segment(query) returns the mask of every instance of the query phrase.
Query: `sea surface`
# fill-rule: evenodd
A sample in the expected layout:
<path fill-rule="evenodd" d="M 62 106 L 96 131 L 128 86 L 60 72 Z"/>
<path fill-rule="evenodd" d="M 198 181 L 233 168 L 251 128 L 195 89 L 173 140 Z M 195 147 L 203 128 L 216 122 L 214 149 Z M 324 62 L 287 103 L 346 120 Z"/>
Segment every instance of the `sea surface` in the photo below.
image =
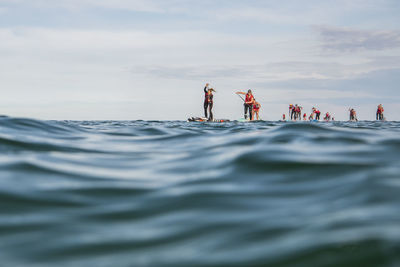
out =
<path fill-rule="evenodd" d="M 74 266 L 175 266 L 302 266 L 306 267 L 323 266 L 400 266 L 400 122 L 318 122 L 194 123 L 175 121 L 47 121 L 2 117 L 0 123 L 0 266 Z"/>

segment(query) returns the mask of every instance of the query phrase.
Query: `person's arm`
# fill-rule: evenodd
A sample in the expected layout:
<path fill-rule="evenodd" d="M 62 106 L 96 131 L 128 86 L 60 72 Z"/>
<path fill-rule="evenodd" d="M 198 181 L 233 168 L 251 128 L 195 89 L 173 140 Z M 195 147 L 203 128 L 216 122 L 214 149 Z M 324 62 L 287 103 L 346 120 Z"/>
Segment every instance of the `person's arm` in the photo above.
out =
<path fill-rule="evenodd" d="M 245 95 L 247 94 L 244 92 L 236 92 L 236 94 L 240 94 Z"/>
<path fill-rule="evenodd" d="M 205 85 L 204 92 L 207 93 L 208 88 L 209 84 L 208 83 Z"/>

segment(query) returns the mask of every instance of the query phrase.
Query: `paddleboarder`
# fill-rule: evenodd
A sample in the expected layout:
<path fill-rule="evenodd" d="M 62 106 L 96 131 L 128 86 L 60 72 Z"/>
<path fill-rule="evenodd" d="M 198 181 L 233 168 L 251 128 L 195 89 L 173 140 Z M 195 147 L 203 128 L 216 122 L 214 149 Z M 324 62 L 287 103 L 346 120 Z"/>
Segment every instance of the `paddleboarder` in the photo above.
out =
<path fill-rule="evenodd" d="M 208 110 L 209 102 L 208 89 L 209 83 L 206 83 L 205 87 L 204 88 L 205 97 L 204 102 L 204 110 L 205 118 L 208 118 Z"/>
<path fill-rule="evenodd" d="M 378 106 L 376 116 L 376 120 L 384 120 L 384 113 L 383 115 L 384 109 L 382 104 L 381 104 L 379 105 Z"/>
<path fill-rule="evenodd" d="M 249 112 L 250 121 L 251 120 L 253 119 L 252 112 L 253 114 L 254 97 L 251 90 L 250 89 L 246 92 L 248 93 L 242 92 L 238 92 L 235 94 L 241 95 L 245 95 L 244 106 L 244 118 L 247 119 L 247 112 Z"/>
<path fill-rule="evenodd" d="M 355 109 L 351 108 L 349 109 L 350 113 L 350 117 L 349 115 L 350 118 L 350 121 L 358 121 Z"/>
<path fill-rule="evenodd" d="M 259 111 L 261 106 L 254 98 L 253 111 L 252 117 L 254 120 L 256 114 L 257 120 L 259 120 Z"/>
<path fill-rule="evenodd" d="M 209 88 L 207 92 L 208 102 L 208 108 L 209 114 L 208 121 L 213 121 L 213 115 L 212 111 L 213 105 L 213 92 L 217 92 L 212 88 L 210 88 L 210 90 Z"/>

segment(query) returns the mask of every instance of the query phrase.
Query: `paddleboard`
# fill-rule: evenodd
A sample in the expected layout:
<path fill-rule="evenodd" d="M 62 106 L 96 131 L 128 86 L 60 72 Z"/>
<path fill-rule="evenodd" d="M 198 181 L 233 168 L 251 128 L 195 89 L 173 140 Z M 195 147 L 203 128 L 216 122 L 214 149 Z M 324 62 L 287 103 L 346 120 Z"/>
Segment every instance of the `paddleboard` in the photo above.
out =
<path fill-rule="evenodd" d="M 208 120 L 208 118 L 200 117 L 191 117 L 186 121 L 191 122 L 227 122 L 231 121 L 227 119 L 215 119 L 211 121 Z"/>

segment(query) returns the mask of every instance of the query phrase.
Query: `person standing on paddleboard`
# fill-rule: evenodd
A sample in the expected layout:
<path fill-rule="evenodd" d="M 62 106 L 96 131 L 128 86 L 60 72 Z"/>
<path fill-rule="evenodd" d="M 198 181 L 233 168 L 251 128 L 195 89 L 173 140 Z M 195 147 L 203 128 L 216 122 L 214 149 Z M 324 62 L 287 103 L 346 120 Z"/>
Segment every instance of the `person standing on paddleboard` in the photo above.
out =
<path fill-rule="evenodd" d="M 205 97 L 204 102 L 204 110 L 205 118 L 208 118 L 208 108 L 209 104 L 208 89 L 209 84 L 207 82 L 204 88 Z"/>
<path fill-rule="evenodd" d="M 358 121 L 355 109 L 351 108 L 348 110 L 350 111 L 349 118 L 350 116 L 349 120 L 352 121 Z"/>
<path fill-rule="evenodd" d="M 257 120 L 259 120 L 259 111 L 261 106 L 254 98 L 253 111 L 252 117 L 254 120 L 256 114 Z"/>
<path fill-rule="evenodd" d="M 208 102 L 208 108 L 209 114 L 208 121 L 213 121 L 213 115 L 212 111 L 213 105 L 213 92 L 217 92 L 212 88 L 210 88 L 210 90 L 209 88 L 207 92 Z"/>
<path fill-rule="evenodd" d="M 382 104 L 381 104 L 379 105 L 378 106 L 376 116 L 376 120 L 384 120 L 384 114 L 383 116 L 384 109 Z"/>
<path fill-rule="evenodd" d="M 241 94 L 246 96 L 244 102 L 244 118 L 247 119 L 247 112 L 249 112 L 249 116 L 251 121 L 253 118 L 252 113 L 253 113 L 254 95 L 253 97 L 252 92 L 250 89 L 246 92 L 248 93 L 242 92 L 238 92 L 235 94 Z"/>
<path fill-rule="evenodd" d="M 289 107 L 289 117 L 292 121 L 293 120 L 294 108 L 293 104 L 290 104 Z"/>

